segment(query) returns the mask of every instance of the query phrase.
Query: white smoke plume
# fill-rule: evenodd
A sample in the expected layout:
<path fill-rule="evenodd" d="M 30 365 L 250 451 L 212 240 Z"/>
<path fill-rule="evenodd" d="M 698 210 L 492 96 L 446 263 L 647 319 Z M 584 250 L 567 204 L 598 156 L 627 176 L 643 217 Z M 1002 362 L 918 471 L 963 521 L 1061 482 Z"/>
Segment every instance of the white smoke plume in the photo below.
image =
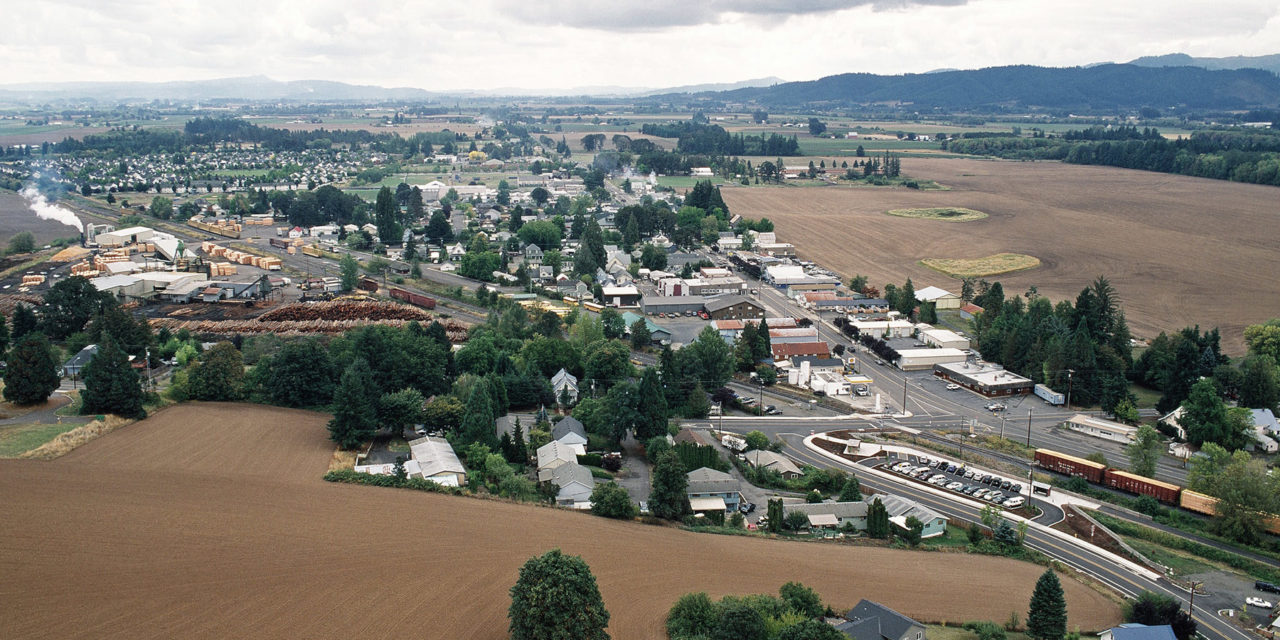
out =
<path fill-rule="evenodd" d="M 83 226 L 80 220 L 69 210 L 63 207 L 50 203 L 46 197 L 33 185 L 28 185 L 19 192 L 27 201 L 28 205 L 36 214 L 39 218 L 51 220 L 70 226 L 75 227 L 78 231 L 83 232 Z"/>

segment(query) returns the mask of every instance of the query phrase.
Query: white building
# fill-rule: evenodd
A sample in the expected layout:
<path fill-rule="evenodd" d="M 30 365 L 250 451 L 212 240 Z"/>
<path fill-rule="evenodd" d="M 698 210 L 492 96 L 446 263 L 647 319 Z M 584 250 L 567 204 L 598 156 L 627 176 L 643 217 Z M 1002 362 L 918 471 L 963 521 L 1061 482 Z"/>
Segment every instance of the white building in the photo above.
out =
<path fill-rule="evenodd" d="M 466 470 L 449 443 L 443 438 L 429 436 L 410 441 L 411 459 L 405 466 L 409 477 L 418 477 L 447 486 L 461 486 L 466 484 Z M 416 470 L 410 467 L 410 462 L 415 464 Z"/>
<path fill-rule="evenodd" d="M 964 362 L 967 358 L 967 354 L 962 350 L 951 348 L 920 348 L 918 349 L 904 349 L 897 351 L 900 357 L 897 363 L 898 367 L 904 371 L 933 369 L 934 365 L 960 362 Z"/>
<path fill-rule="evenodd" d="M 937 309 L 959 309 L 962 304 L 960 296 L 934 286 L 930 286 L 914 292 L 918 302 L 934 302 Z"/>
<path fill-rule="evenodd" d="M 943 329 L 929 329 L 920 331 L 918 335 L 920 340 L 925 343 L 936 347 L 966 350 L 970 348 L 970 344 L 969 340 L 949 330 Z"/>
<path fill-rule="evenodd" d="M 1133 426 L 1082 414 L 1078 414 L 1064 422 L 1064 427 L 1090 436 L 1121 443 L 1126 445 L 1135 438 L 1138 428 Z"/>

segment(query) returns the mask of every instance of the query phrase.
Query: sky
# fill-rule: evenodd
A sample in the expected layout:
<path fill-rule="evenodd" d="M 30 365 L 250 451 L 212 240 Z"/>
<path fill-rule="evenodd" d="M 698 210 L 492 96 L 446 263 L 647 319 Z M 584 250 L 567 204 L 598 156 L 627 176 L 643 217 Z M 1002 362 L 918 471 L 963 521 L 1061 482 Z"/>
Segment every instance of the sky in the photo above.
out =
<path fill-rule="evenodd" d="M 665 87 L 766 77 L 805 80 L 846 72 L 893 74 L 1020 64 L 1072 66 L 1178 52 L 1199 56 L 1280 54 L 1280 0 L 642 0 L 486 0 L 414 2 L 409 0 L 224 0 L 199 2 L 166 0 L 43 0 L 11 3 L 3 10 L 9 27 L 0 38 L 5 84 L 76 81 L 171 81 L 263 75 L 279 80 L 317 79 L 432 90 L 559 89 L 600 86 Z"/>

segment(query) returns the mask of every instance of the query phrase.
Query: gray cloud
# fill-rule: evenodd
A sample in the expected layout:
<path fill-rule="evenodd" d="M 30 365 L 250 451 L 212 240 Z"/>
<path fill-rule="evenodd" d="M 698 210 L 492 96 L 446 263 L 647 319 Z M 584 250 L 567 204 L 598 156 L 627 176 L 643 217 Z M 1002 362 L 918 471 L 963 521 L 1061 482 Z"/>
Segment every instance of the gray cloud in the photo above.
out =
<path fill-rule="evenodd" d="M 704 2 L 684 0 L 651 0 L 642 3 L 630 2 L 603 3 L 596 0 L 550 0 L 534 3 L 523 0 L 499 0 L 498 5 L 511 15 L 530 23 L 614 31 L 653 31 L 667 28 L 719 23 L 730 14 L 783 19 L 800 15 L 828 13 L 858 7 L 869 6 L 875 10 L 905 9 L 918 6 L 956 6 L 966 4 L 967 0 L 809 0 L 802 2 L 787 0 L 708 0 Z"/>

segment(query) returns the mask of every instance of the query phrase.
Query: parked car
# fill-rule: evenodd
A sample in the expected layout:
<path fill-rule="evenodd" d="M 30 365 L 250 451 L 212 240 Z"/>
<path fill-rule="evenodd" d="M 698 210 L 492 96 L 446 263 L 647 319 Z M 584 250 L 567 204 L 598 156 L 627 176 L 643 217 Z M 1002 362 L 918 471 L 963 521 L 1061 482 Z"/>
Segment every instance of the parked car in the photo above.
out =
<path fill-rule="evenodd" d="M 1012 492 L 1019 495 L 1022 491 L 1022 485 L 1014 483 L 1008 488 Z"/>
<path fill-rule="evenodd" d="M 1265 609 L 1269 609 L 1273 608 L 1273 603 L 1258 597 L 1249 597 L 1244 601 L 1249 605 Z"/>
<path fill-rule="evenodd" d="M 960 385 L 953 383 L 946 385 L 946 389 L 950 391 L 954 391 L 960 389 Z"/>
<path fill-rule="evenodd" d="M 1024 498 L 1020 496 L 1014 496 L 1004 502 L 1003 506 L 1010 509 L 1016 509 L 1022 507 L 1025 502 Z"/>
<path fill-rule="evenodd" d="M 1011 488 L 1012 484 L 1009 480 L 1003 480 L 1000 486 L 1002 490 L 1008 490 Z"/>
<path fill-rule="evenodd" d="M 990 490 L 985 488 L 981 488 L 970 494 L 975 498 L 980 499 L 984 497 Z"/>
<path fill-rule="evenodd" d="M 756 508 L 757 504 L 750 502 L 744 502 L 739 505 L 739 509 L 741 513 L 745 514 L 749 514 L 753 512 Z"/>
<path fill-rule="evenodd" d="M 767 405 L 764 410 L 765 413 L 771 415 L 777 415 L 783 413 L 776 406 L 772 405 Z"/>
<path fill-rule="evenodd" d="M 955 481 L 946 484 L 945 488 L 949 490 L 955 491 L 963 487 L 963 483 Z"/>
<path fill-rule="evenodd" d="M 974 478 L 977 473 L 974 469 L 967 469 L 964 475 L 965 479 L 970 479 Z"/>
<path fill-rule="evenodd" d="M 997 504 L 1003 501 L 1004 496 L 1001 492 L 995 491 L 988 494 L 985 499 L 989 501 Z"/>
<path fill-rule="evenodd" d="M 939 475 L 930 479 L 929 483 L 934 485 L 941 486 L 947 483 L 947 477 L 944 475 Z"/>
<path fill-rule="evenodd" d="M 1272 583 L 1263 581 L 1257 581 L 1255 584 L 1255 588 L 1262 591 L 1273 593 L 1280 593 L 1280 587 Z"/>
<path fill-rule="evenodd" d="M 946 469 L 946 472 L 950 473 L 954 473 L 956 471 L 957 467 L 957 466 L 953 464 L 949 464 Z"/>
<path fill-rule="evenodd" d="M 999 403 L 991 403 L 986 406 L 986 409 L 992 412 L 998 412 L 1006 410 L 1006 405 Z"/>

